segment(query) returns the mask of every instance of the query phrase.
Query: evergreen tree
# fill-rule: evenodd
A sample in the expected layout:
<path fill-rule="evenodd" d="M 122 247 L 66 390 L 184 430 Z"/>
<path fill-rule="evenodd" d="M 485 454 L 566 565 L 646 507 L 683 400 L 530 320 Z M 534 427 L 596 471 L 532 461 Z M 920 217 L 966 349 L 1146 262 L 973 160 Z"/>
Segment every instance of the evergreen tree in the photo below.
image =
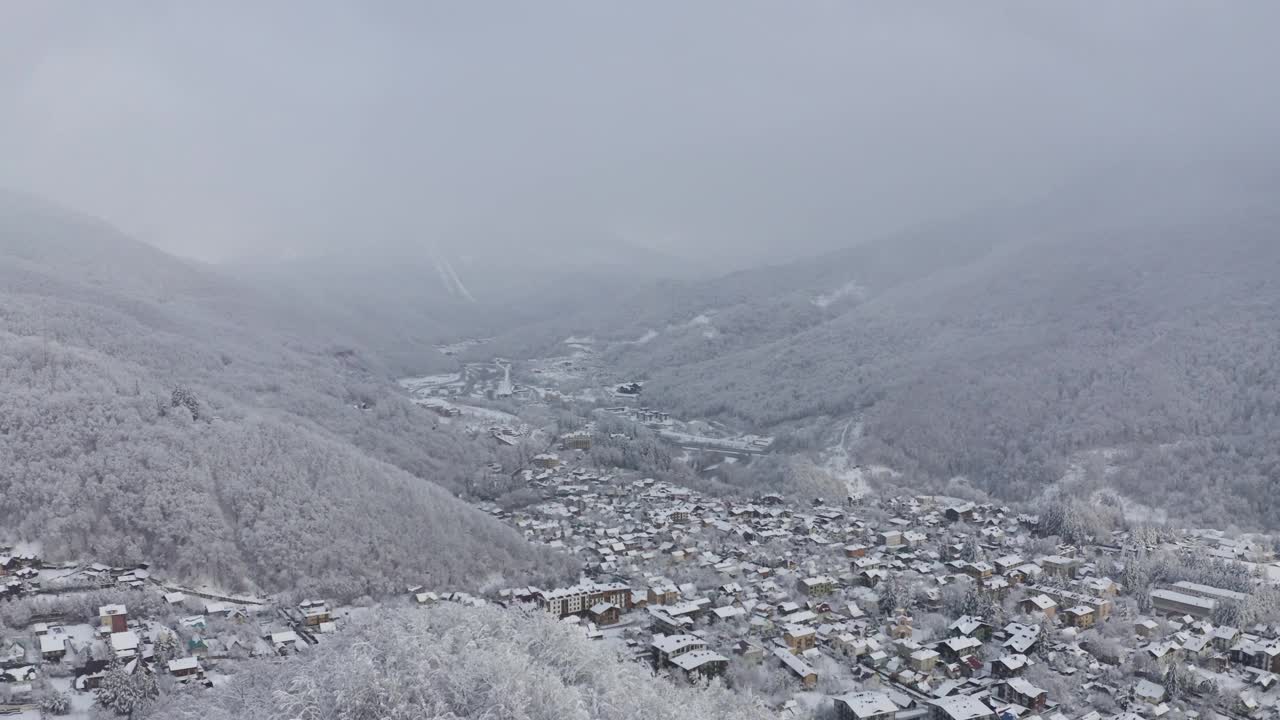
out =
<path fill-rule="evenodd" d="M 132 718 L 151 704 L 159 695 L 159 687 L 154 673 L 135 662 L 125 664 L 118 661 L 112 663 L 104 674 L 95 696 L 95 702 L 98 706 L 112 711 L 119 715 Z"/>

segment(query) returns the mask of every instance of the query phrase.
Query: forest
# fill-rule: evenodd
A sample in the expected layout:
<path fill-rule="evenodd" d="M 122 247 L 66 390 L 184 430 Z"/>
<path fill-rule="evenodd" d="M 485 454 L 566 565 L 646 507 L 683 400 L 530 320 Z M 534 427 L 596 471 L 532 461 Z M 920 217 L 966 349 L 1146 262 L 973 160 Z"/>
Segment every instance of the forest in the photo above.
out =
<path fill-rule="evenodd" d="M 594 336 L 621 374 L 646 380 L 645 403 L 684 418 L 719 418 L 749 431 L 778 434 L 787 450 L 817 450 L 834 442 L 849 417 L 865 422 L 856 452 L 860 462 L 891 467 L 915 484 L 940 490 L 957 477 L 996 497 L 1022 501 L 1037 497 L 1083 457 L 1104 452 L 1111 461 L 1105 480 L 1121 495 L 1159 506 L 1181 521 L 1244 529 L 1274 529 L 1280 504 L 1280 242 L 1280 219 L 1254 186 L 1231 195 L 1174 193 L 1160 200 L 1101 189 L 1064 201 L 935 225 L 819 258 L 627 298 L 611 317 L 600 307 L 558 320 L 557 332 Z M 498 337 L 495 347 L 524 347 L 521 336 Z M 623 341 L 656 330 L 646 342 Z"/>
<path fill-rule="evenodd" d="M 124 564 L 146 561 L 179 578 L 204 579 L 231 589 L 295 589 L 343 598 L 402 590 L 407 583 L 470 587 L 480 583 L 556 577 L 571 569 L 564 558 L 529 545 L 518 534 L 451 496 L 492 454 L 469 437 L 432 422 L 433 416 L 401 397 L 368 354 L 326 329 L 323 316 L 304 318 L 306 309 L 282 308 L 218 276 L 135 243 L 93 220 L 11 201 L 0 204 L 0 496 L 6 499 L 0 530 L 5 537 L 39 542 L 48 557 Z"/>
<path fill-rule="evenodd" d="M 619 663 L 614 651 L 586 639 L 579 628 L 560 623 L 541 612 L 441 605 L 428 609 L 388 610 L 369 615 L 359 626 L 348 627 L 335 639 L 288 663 L 261 659 L 237 672 L 235 681 L 214 689 L 168 696 L 146 716 L 171 720 L 275 720 L 285 718 L 311 718 L 315 720 L 416 720 L 420 718 L 509 718 L 513 720 L 630 720 L 641 717 L 657 720 L 743 720 L 763 717 L 767 712 L 748 695 L 714 686 L 704 691 L 654 681 L 650 670 L 637 663 Z"/>

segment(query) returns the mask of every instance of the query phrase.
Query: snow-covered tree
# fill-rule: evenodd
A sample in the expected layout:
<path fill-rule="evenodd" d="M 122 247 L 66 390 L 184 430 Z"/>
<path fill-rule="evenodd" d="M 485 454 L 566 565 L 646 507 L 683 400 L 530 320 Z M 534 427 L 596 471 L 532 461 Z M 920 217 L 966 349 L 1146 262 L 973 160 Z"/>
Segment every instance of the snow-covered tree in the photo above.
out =
<path fill-rule="evenodd" d="M 128 663 L 116 661 L 105 671 L 99 687 L 95 692 L 95 705 L 129 718 L 141 715 L 160 694 L 155 674 L 135 661 Z"/>
<path fill-rule="evenodd" d="M 40 712 L 42 717 L 61 716 L 69 715 L 71 708 L 71 701 L 69 696 L 65 693 L 54 691 L 49 691 L 40 701 Z"/>

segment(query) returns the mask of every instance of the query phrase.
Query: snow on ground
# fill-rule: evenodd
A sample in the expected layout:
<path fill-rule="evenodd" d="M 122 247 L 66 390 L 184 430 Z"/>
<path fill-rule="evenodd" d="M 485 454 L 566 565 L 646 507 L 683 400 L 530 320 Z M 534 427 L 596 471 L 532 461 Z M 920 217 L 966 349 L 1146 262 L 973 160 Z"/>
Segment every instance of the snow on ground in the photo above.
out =
<path fill-rule="evenodd" d="M 453 408 L 458 410 L 463 418 L 474 418 L 483 422 L 485 428 L 495 425 L 503 425 L 515 428 L 525 428 L 524 423 L 515 415 L 504 411 L 461 404 L 447 401 L 437 398 L 421 399 L 415 398 L 414 402 L 420 405 L 435 407 Z M 441 421 L 448 420 L 442 416 Z"/>
<path fill-rule="evenodd" d="M 0 542 L 0 545 L 8 546 L 12 546 L 11 550 L 5 551 L 5 554 L 16 556 L 31 554 L 37 557 L 43 557 L 42 546 L 39 542 L 29 542 L 23 541 L 21 542 Z"/>
<path fill-rule="evenodd" d="M 441 354 L 449 356 L 455 355 L 464 352 L 470 348 L 490 342 L 492 338 L 480 338 L 476 339 L 468 339 L 450 344 L 437 345 L 436 348 Z"/>
<path fill-rule="evenodd" d="M 398 382 L 402 387 L 411 392 L 419 392 L 427 389 L 452 385 L 462 385 L 462 376 L 458 373 L 447 373 L 434 375 L 402 379 Z"/>
<path fill-rule="evenodd" d="M 871 491 L 863 468 L 856 465 L 848 448 L 849 443 L 862 435 L 864 424 L 850 419 L 842 430 L 841 436 L 837 444 L 825 451 L 820 459 L 819 467 L 837 480 L 844 483 L 849 498 L 861 498 Z"/>
<path fill-rule="evenodd" d="M 700 314 L 685 323 L 684 327 L 689 328 L 701 327 L 703 337 L 709 339 L 713 339 L 719 335 L 719 331 L 711 324 L 713 311 L 709 311 Z"/>
<path fill-rule="evenodd" d="M 812 305 L 821 308 L 825 308 L 846 297 L 855 297 L 859 298 L 864 297 L 867 290 L 855 281 L 850 281 L 830 292 L 818 295 L 811 300 Z"/>
<path fill-rule="evenodd" d="M 1065 489 L 1072 495 L 1076 494 L 1072 489 L 1084 480 L 1092 465 L 1099 467 L 1104 478 L 1108 478 L 1120 469 L 1117 462 L 1124 452 L 1121 448 L 1099 448 L 1078 453 L 1073 456 L 1058 482 L 1045 487 L 1039 496 L 1044 501 L 1060 490 Z M 1139 524 L 1163 524 L 1169 521 L 1167 510 L 1151 506 L 1127 496 L 1115 488 L 1107 487 L 1105 491 L 1121 498 L 1123 515 L 1129 522 Z M 1099 490 L 1090 497 L 1090 502 L 1102 505 L 1104 500 L 1101 496 L 1104 490 Z"/>
<path fill-rule="evenodd" d="M 99 636 L 97 628 L 85 623 L 69 625 L 62 626 L 63 633 L 71 639 L 73 645 L 77 648 L 84 648 L 92 644 Z"/>

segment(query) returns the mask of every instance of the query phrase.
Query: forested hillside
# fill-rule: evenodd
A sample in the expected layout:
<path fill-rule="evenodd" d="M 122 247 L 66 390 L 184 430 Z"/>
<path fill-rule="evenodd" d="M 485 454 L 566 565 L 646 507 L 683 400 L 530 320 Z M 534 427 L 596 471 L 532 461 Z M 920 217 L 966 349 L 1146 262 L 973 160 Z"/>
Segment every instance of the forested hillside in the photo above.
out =
<path fill-rule="evenodd" d="M 4 197 L 0 205 L 0 495 L 5 501 L 2 532 L 41 542 L 54 557 L 86 557 L 111 562 L 149 560 L 166 570 L 235 587 L 301 588 L 345 596 L 391 589 L 412 581 L 472 585 L 487 579 L 480 569 L 517 576 L 563 568 L 563 562 L 531 547 L 515 534 L 447 493 L 489 456 L 479 445 L 432 422 L 432 417 L 400 396 L 371 355 L 326 331 L 325 316 L 269 302 L 253 290 L 129 240 L 99 222 L 20 198 Z"/>
<path fill-rule="evenodd" d="M 631 337 L 649 327 L 659 331 L 645 342 L 611 344 L 610 360 L 629 375 L 647 379 L 645 403 L 688 417 L 724 417 L 752 429 L 843 428 L 831 419 L 856 416 L 866 420 L 860 460 L 889 465 L 924 483 L 964 476 L 979 487 L 1013 500 L 1035 497 L 1085 451 L 1107 449 L 1113 462 L 1106 484 L 1197 521 L 1273 527 L 1280 512 L 1280 269 L 1280 219 L 1254 184 L 1240 189 L 1224 184 L 1196 192 L 1100 188 L 1010 211 L 944 223 L 782 268 L 766 268 L 631 300 L 637 306 L 604 321 L 585 316 L 560 320 L 575 333 Z M 646 306 L 667 314 L 666 320 L 650 319 Z"/>
<path fill-rule="evenodd" d="M 635 663 L 622 663 L 607 645 L 586 640 L 579 628 L 554 621 L 544 614 L 444 605 L 437 608 L 380 612 L 305 656 L 284 665 L 266 660 L 237 674 L 234 682 L 206 692 L 171 695 L 147 716 L 169 720 L 271 720 L 277 718 L 312 718 L 316 720 L 415 720 L 419 718 L 510 718 L 514 720 L 629 720 L 642 717 L 657 720 L 743 720 L 766 717 L 770 712 L 743 695 L 718 688 L 704 689 L 674 687 Z"/>

